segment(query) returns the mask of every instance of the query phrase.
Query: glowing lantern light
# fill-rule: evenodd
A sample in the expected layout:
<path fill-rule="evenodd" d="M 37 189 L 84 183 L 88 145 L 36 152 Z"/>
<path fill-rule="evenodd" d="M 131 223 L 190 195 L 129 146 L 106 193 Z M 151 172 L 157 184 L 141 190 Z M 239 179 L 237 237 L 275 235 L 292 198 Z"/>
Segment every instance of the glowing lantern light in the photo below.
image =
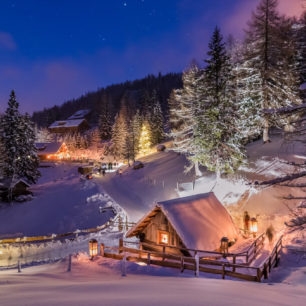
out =
<path fill-rule="evenodd" d="M 226 237 L 223 237 L 221 240 L 221 244 L 220 248 L 221 252 L 225 254 L 228 253 L 229 241 L 230 240 Z"/>
<path fill-rule="evenodd" d="M 253 235 L 254 239 L 255 238 L 258 230 L 258 224 L 257 219 L 253 217 L 252 219 L 251 217 L 250 227 L 250 231 Z"/>
<path fill-rule="evenodd" d="M 99 255 L 98 254 L 98 243 L 96 239 L 93 239 L 89 241 L 89 254 L 92 260 L 95 256 Z"/>

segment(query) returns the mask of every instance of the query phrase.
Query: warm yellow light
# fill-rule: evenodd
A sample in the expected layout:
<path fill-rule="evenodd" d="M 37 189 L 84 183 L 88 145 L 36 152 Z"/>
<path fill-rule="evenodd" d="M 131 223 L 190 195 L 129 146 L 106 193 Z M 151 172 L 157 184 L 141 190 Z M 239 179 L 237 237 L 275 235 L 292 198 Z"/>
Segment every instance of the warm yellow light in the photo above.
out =
<path fill-rule="evenodd" d="M 91 258 L 92 258 L 98 255 L 98 244 L 97 240 L 93 239 L 89 241 L 89 254 Z"/>
<path fill-rule="evenodd" d="M 258 230 L 258 223 L 256 219 L 257 218 L 251 218 L 250 223 L 250 231 L 253 235 L 255 237 Z"/>
<path fill-rule="evenodd" d="M 140 135 L 139 146 L 140 149 L 139 154 L 142 155 L 146 155 L 150 153 L 151 149 L 151 137 L 149 129 L 146 123 L 145 122 L 142 126 Z"/>
<path fill-rule="evenodd" d="M 162 244 L 169 244 L 169 233 L 167 232 L 159 231 L 159 243 Z"/>

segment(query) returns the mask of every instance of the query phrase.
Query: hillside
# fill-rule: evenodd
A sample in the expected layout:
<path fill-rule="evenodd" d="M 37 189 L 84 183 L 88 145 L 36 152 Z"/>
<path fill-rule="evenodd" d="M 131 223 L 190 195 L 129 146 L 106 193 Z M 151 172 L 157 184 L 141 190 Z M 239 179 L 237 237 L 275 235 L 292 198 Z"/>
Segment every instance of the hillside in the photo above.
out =
<path fill-rule="evenodd" d="M 77 99 L 67 101 L 61 105 L 57 105 L 53 107 L 34 112 L 31 119 L 40 127 L 46 127 L 57 120 L 64 120 L 80 109 L 88 109 L 92 110 L 91 115 L 88 122 L 93 125 L 97 123 L 98 117 L 102 107 L 106 104 L 109 106 L 112 119 L 114 118 L 119 109 L 120 105 L 122 99 L 126 99 L 128 104 L 131 105 L 135 104 L 141 109 L 142 97 L 146 90 L 149 94 L 156 89 L 165 118 L 168 116 L 168 99 L 171 91 L 175 88 L 179 88 L 182 86 L 181 75 L 180 73 L 170 73 L 165 75 L 160 74 L 156 76 L 150 75 L 142 79 L 116 84 L 99 89 L 96 91 L 85 94 Z"/>

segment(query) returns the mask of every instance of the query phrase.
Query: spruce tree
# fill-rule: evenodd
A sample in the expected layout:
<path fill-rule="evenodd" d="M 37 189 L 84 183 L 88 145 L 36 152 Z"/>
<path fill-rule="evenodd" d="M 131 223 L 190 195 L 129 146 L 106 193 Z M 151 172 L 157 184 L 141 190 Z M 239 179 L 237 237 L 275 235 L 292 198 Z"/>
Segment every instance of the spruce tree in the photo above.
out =
<path fill-rule="evenodd" d="M 201 72 L 196 65 L 192 65 L 189 69 L 183 73 L 183 88 L 174 90 L 171 94 L 169 99 L 170 113 L 170 123 L 171 131 L 170 135 L 173 139 L 173 147 L 174 151 L 184 154 L 188 157 L 191 162 L 190 170 L 194 165 L 197 177 L 201 175 L 198 166 L 198 162 L 190 158 L 196 153 L 194 138 L 196 127 L 196 116 L 198 115 L 199 87 L 199 83 L 201 79 Z"/>
<path fill-rule="evenodd" d="M 284 35 L 288 33 L 282 25 L 282 19 L 277 11 L 277 0 L 261 0 L 248 25 L 248 29 L 246 32 L 246 43 L 249 47 L 245 56 L 246 68 L 253 69 L 259 73 L 260 81 L 257 90 L 256 99 L 258 99 L 255 103 L 260 105 L 258 112 L 263 109 L 276 109 L 282 107 L 301 103 L 297 94 L 297 81 L 295 73 L 295 68 L 292 60 L 290 48 L 292 47 L 289 42 L 290 37 Z M 287 123 L 276 116 L 264 115 L 262 117 L 261 126 L 263 130 L 263 139 L 264 143 L 270 141 L 269 134 L 269 129 L 271 125 L 280 124 Z"/>
<path fill-rule="evenodd" d="M 100 136 L 102 140 L 109 140 L 111 137 L 112 133 L 112 129 L 111 118 L 109 101 L 107 97 L 105 96 L 103 100 L 103 101 L 100 114 L 99 117 L 99 128 Z"/>
<path fill-rule="evenodd" d="M 150 112 L 147 117 L 150 127 L 150 131 L 151 135 L 152 145 L 155 145 L 159 143 L 163 140 L 164 136 L 163 121 L 163 116 L 160 104 L 158 98 L 156 90 L 155 89 L 152 93 L 152 99 L 151 97 L 152 103 L 152 107 L 150 110 Z"/>
<path fill-rule="evenodd" d="M 196 161 L 205 166 L 210 170 L 216 172 L 218 178 L 221 173 L 227 173 L 234 172 L 242 162 L 244 157 L 242 145 L 242 136 L 239 130 L 238 121 L 234 79 L 232 73 L 232 68 L 230 62 L 220 30 L 216 27 L 209 45 L 208 57 L 205 61 L 207 65 L 201 78 L 198 89 L 200 93 L 196 116 L 195 117 L 196 121 L 194 135 L 195 150 L 194 154 L 191 158 Z"/>
<path fill-rule="evenodd" d="M 112 150 L 115 156 L 116 156 L 121 159 L 126 155 L 126 142 L 128 130 L 127 117 L 127 111 L 125 103 L 123 102 L 120 109 L 119 113 L 116 115 L 114 124 L 112 130 L 112 143 L 113 145 Z"/>
<path fill-rule="evenodd" d="M 27 114 L 23 117 L 19 112 L 19 104 L 16 100 L 15 92 L 12 91 L 8 102 L 8 106 L 5 113 L 2 117 L 0 123 L 0 141 L 4 150 L 3 155 L 3 161 L 1 165 L 1 171 L 5 177 L 13 180 L 21 178 L 26 178 L 31 183 L 35 183 L 40 175 L 39 171 L 37 170 L 39 165 L 39 160 L 36 153 L 35 142 L 35 136 L 34 125 Z"/>
<path fill-rule="evenodd" d="M 144 121 L 141 128 L 139 142 L 139 153 L 141 156 L 149 154 L 152 145 L 150 131 L 149 123 L 146 121 Z"/>

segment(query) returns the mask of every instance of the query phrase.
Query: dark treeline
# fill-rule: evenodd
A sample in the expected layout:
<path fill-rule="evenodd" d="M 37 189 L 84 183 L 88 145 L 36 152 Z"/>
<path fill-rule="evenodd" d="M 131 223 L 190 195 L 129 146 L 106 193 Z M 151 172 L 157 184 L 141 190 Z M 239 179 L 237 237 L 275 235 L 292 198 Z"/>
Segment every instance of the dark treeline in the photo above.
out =
<path fill-rule="evenodd" d="M 56 120 L 64 120 L 66 119 L 75 112 L 80 109 L 92 109 L 91 117 L 89 119 L 90 124 L 94 125 L 98 123 L 99 115 L 105 106 L 108 105 L 112 121 L 113 121 L 120 108 L 121 101 L 123 98 L 128 96 L 128 104 L 142 110 L 144 101 L 143 98 L 146 92 L 150 95 L 156 89 L 163 113 L 164 117 L 167 118 L 169 113 L 168 102 L 169 95 L 173 89 L 182 87 L 182 77 L 180 73 L 170 73 L 165 75 L 158 74 L 157 76 L 149 75 L 145 78 L 133 81 L 128 81 L 123 83 L 111 85 L 105 88 L 100 89 L 94 92 L 87 93 L 79 98 L 68 101 L 59 106 L 55 106 L 39 111 L 33 113 L 32 120 L 40 127 L 46 127 Z"/>

